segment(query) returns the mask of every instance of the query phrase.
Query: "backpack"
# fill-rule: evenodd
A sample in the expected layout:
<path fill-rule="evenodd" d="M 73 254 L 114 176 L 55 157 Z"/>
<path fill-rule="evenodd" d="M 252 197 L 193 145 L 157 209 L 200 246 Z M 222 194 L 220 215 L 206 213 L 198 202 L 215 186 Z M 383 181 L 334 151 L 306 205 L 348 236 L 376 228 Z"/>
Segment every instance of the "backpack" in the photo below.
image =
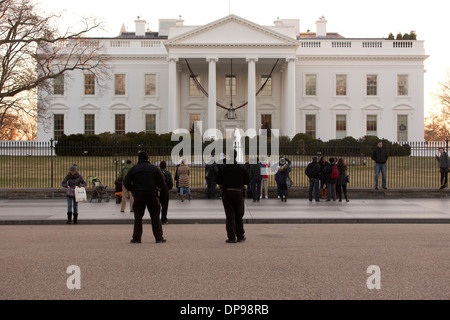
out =
<path fill-rule="evenodd" d="M 337 179 L 339 175 L 339 171 L 336 165 L 332 165 L 330 176 L 330 179 L 335 180 L 333 179 Z"/>
<path fill-rule="evenodd" d="M 168 190 L 171 190 L 173 187 L 173 183 L 171 179 L 170 178 L 169 174 L 167 170 L 162 170 L 162 172 L 164 176 L 165 180 L 165 184 L 166 184 Z"/>

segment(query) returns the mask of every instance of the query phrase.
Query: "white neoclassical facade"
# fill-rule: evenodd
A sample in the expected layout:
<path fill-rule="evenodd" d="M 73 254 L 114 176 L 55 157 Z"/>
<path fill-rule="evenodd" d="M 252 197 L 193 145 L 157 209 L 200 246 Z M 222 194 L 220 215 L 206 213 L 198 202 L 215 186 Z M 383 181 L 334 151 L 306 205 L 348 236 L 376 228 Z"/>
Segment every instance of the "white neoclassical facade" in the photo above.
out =
<path fill-rule="evenodd" d="M 123 28 L 117 38 L 89 38 L 93 45 L 103 45 L 111 76 L 106 90 L 96 90 L 96 80 L 80 71 L 64 78 L 55 80 L 53 96 L 47 110 L 50 121 L 38 124 L 38 140 L 58 139 L 61 134 L 146 132 L 166 133 L 181 128 L 203 132 L 209 128 L 216 128 L 223 132 L 227 129 L 271 128 L 280 130 L 280 134 L 291 137 L 301 132 L 326 141 L 350 136 L 357 138 L 367 135 L 373 135 L 393 141 L 423 141 L 424 115 L 424 62 L 426 58 L 423 41 L 415 40 L 359 39 L 345 38 L 338 34 L 327 32 L 325 17 L 318 18 L 315 31 L 299 32 L 299 20 L 277 19 L 272 26 L 262 26 L 233 14 L 203 26 L 186 26 L 181 19 L 161 20 L 159 32 L 146 31 L 146 22 L 138 17 L 135 32 L 128 32 Z"/>

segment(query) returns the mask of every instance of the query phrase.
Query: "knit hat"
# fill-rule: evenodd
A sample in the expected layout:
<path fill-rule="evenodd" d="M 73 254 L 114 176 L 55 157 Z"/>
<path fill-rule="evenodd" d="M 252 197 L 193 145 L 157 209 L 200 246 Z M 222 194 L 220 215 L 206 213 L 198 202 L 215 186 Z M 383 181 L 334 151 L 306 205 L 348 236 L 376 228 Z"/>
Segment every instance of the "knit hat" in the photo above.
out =
<path fill-rule="evenodd" d="M 70 170 L 68 171 L 77 171 L 77 166 L 78 165 L 74 164 L 70 167 Z"/>
<path fill-rule="evenodd" d="M 316 161 L 318 159 L 317 156 L 313 156 L 312 159 L 314 161 Z"/>
<path fill-rule="evenodd" d="M 143 161 L 148 160 L 148 154 L 144 151 L 140 151 L 138 154 L 138 159 L 139 161 Z"/>

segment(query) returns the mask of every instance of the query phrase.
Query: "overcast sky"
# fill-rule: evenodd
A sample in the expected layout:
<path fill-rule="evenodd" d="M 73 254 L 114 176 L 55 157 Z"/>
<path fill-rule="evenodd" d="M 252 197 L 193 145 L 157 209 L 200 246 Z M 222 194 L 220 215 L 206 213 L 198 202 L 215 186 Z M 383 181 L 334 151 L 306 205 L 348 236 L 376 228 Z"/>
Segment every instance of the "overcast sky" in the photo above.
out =
<path fill-rule="evenodd" d="M 80 16 L 94 16 L 106 21 L 107 31 L 97 32 L 90 36 L 113 37 L 118 35 L 123 22 L 129 31 L 135 31 L 134 21 L 138 15 L 147 22 L 151 31 L 158 31 L 158 19 L 174 19 L 181 15 L 186 25 L 200 26 L 224 17 L 231 13 L 261 25 L 272 25 L 276 19 L 300 19 L 300 31 L 315 30 L 315 22 L 322 14 L 327 18 L 327 32 L 337 32 L 348 38 L 366 37 L 371 38 L 384 38 L 391 32 L 395 35 L 399 32 L 403 34 L 415 29 L 419 40 L 425 40 L 425 53 L 430 56 L 425 63 L 425 106 L 426 112 L 435 102 L 428 96 L 437 89 L 438 81 L 443 81 L 447 70 L 450 74 L 450 41 L 448 40 L 450 28 L 450 0 L 409 1 L 405 0 L 378 0 L 374 1 L 354 0 L 323 0 L 317 1 L 307 0 L 144 0 L 79 0 L 75 1 L 61 0 L 37 0 L 45 11 L 62 13 L 65 19 L 61 21 L 61 28 L 80 20 Z"/>

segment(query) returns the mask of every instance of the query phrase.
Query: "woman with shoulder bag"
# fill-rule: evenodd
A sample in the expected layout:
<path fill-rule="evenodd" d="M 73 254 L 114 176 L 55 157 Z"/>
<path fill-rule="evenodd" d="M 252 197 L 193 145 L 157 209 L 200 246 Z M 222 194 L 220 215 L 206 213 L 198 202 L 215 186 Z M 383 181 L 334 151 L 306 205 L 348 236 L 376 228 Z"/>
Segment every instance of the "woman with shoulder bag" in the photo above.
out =
<path fill-rule="evenodd" d="M 445 149 L 441 147 L 442 148 L 439 148 L 440 155 L 435 155 L 436 159 L 439 163 L 441 177 L 440 179 L 441 185 L 440 189 L 445 189 L 448 185 L 448 175 L 450 164 L 450 160 L 447 153 L 443 150 Z"/>
<path fill-rule="evenodd" d="M 72 218 L 73 213 L 73 220 L 74 224 L 77 224 L 78 212 L 78 203 L 75 199 L 75 188 L 84 187 L 87 185 L 82 175 L 78 173 L 76 163 L 70 167 L 70 170 L 62 182 L 62 187 L 67 188 L 66 195 L 67 202 L 68 206 L 67 213 L 67 224 L 71 224 Z"/>

